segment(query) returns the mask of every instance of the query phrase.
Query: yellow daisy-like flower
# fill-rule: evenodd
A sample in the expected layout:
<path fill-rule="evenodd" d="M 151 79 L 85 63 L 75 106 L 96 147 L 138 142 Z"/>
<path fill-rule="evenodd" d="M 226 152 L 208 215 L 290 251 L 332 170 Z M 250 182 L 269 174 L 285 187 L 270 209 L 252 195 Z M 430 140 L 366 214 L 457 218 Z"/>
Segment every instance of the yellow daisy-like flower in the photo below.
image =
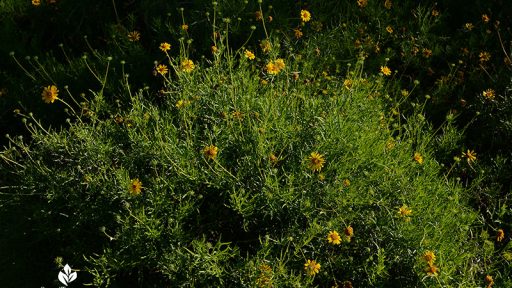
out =
<path fill-rule="evenodd" d="M 330 231 L 327 236 L 327 238 L 328 242 L 334 245 L 338 245 L 341 244 L 341 238 L 337 231 Z"/>
<path fill-rule="evenodd" d="M 423 258 L 427 263 L 431 267 L 436 259 L 436 257 L 433 251 L 428 250 L 423 254 Z"/>
<path fill-rule="evenodd" d="M 214 54 L 218 52 L 218 48 L 214 45 L 212 46 L 211 47 L 211 52 Z"/>
<path fill-rule="evenodd" d="M 324 156 L 317 152 L 312 152 L 308 158 L 308 167 L 313 171 L 320 171 L 322 168 L 325 162 Z"/>
<path fill-rule="evenodd" d="M 294 35 L 296 39 L 300 39 L 303 35 L 303 33 L 300 29 L 296 28 L 295 30 L 294 28 Z"/>
<path fill-rule="evenodd" d="M 213 145 L 210 145 L 203 148 L 203 152 L 204 156 L 211 160 L 213 160 L 217 157 L 218 151 L 218 147 L 217 147 Z"/>
<path fill-rule="evenodd" d="M 272 61 L 268 63 L 267 63 L 265 67 L 266 67 L 267 74 L 268 73 L 272 75 L 277 75 L 280 71 L 280 69 Z"/>
<path fill-rule="evenodd" d="M 128 40 L 132 42 L 135 42 L 140 40 L 140 32 L 139 32 L 135 30 L 130 32 L 129 31 L 127 38 L 128 36 Z"/>
<path fill-rule="evenodd" d="M 32 5 L 37 6 L 39 6 L 41 3 L 41 1 L 39 0 L 32 0 Z"/>
<path fill-rule="evenodd" d="M 391 33 L 395 32 L 394 31 L 392 27 L 388 25 L 386 28 L 386 31 L 391 34 Z"/>
<path fill-rule="evenodd" d="M 263 40 L 262 42 L 261 40 L 260 47 L 264 53 L 267 53 L 271 51 L 272 47 L 271 42 L 267 40 Z"/>
<path fill-rule="evenodd" d="M 483 51 L 479 53 L 479 61 L 482 63 L 489 61 L 491 59 L 491 55 L 490 53 L 486 51 Z"/>
<path fill-rule="evenodd" d="M 489 100 L 493 100 L 495 97 L 495 91 L 492 89 L 488 89 L 484 91 L 483 90 L 482 94 L 485 98 Z"/>
<path fill-rule="evenodd" d="M 359 7 L 363 8 L 367 6 L 368 2 L 368 0 L 357 0 L 357 3 Z"/>
<path fill-rule="evenodd" d="M 195 68 L 195 65 L 192 60 L 188 59 L 186 59 L 181 62 L 181 69 L 186 72 L 188 73 L 192 72 Z"/>
<path fill-rule="evenodd" d="M 301 10 L 300 15 L 301 19 L 303 22 L 307 22 L 311 20 L 311 13 L 309 11 L 305 10 Z"/>
<path fill-rule="evenodd" d="M 142 188 L 142 182 L 137 178 L 133 179 L 132 179 L 130 184 L 129 187 L 129 191 L 132 195 L 136 196 L 141 194 Z"/>
<path fill-rule="evenodd" d="M 492 276 L 490 275 L 486 275 L 485 280 L 485 281 L 487 284 L 486 288 L 490 288 L 494 285 L 494 281 Z"/>
<path fill-rule="evenodd" d="M 384 7 L 389 10 L 390 8 L 391 10 L 392 5 L 392 1 L 390 0 L 386 0 L 384 4 Z"/>
<path fill-rule="evenodd" d="M 503 241 L 505 237 L 505 234 L 503 229 L 499 229 L 497 232 L 496 241 L 499 242 Z"/>
<path fill-rule="evenodd" d="M 183 24 L 182 26 L 181 24 L 181 29 L 185 31 L 188 31 L 189 26 L 187 24 Z"/>
<path fill-rule="evenodd" d="M 385 66 L 381 66 L 380 69 L 381 72 L 386 76 L 390 76 L 392 73 L 391 69 L 389 67 Z"/>
<path fill-rule="evenodd" d="M 244 54 L 246 58 L 250 60 L 254 60 L 256 58 L 254 53 L 253 52 L 249 50 L 245 50 Z"/>
<path fill-rule="evenodd" d="M 426 272 L 428 276 L 437 276 L 439 271 L 439 268 L 437 266 L 433 265 L 429 265 L 425 270 L 425 272 Z"/>
<path fill-rule="evenodd" d="M 465 157 L 469 165 L 470 164 L 477 160 L 476 154 L 477 153 L 473 151 L 475 150 L 470 150 L 468 149 L 467 151 L 462 153 L 462 157 Z"/>
<path fill-rule="evenodd" d="M 349 238 L 354 236 L 353 226 L 352 228 L 349 224 L 349 226 L 345 228 L 344 233 L 348 238 L 349 236 Z"/>
<path fill-rule="evenodd" d="M 411 215 L 412 214 L 412 210 L 410 209 L 409 208 L 406 204 L 403 204 L 399 209 L 399 211 L 398 212 L 401 217 L 406 217 Z"/>
<path fill-rule="evenodd" d="M 171 49 L 171 45 L 169 43 L 165 42 L 164 42 L 160 44 L 159 49 L 163 51 L 164 52 L 166 52 Z"/>
<path fill-rule="evenodd" d="M 306 272 L 309 276 L 313 276 L 318 273 L 321 267 L 321 265 L 314 260 L 309 260 L 309 258 L 305 264 L 304 263 L 304 268 Z"/>
<path fill-rule="evenodd" d="M 58 93 L 59 91 L 55 85 L 51 85 L 44 88 L 42 94 L 41 93 L 42 99 L 43 101 L 48 104 L 53 103 L 57 98 L 58 100 Z"/>
<path fill-rule="evenodd" d="M 168 67 L 166 65 L 162 64 L 161 64 L 157 66 L 156 70 L 159 74 L 164 75 L 168 73 Z"/>
<path fill-rule="evenodd" d="M 475 26 L 471 23 L 466 23 L 464 26 L 464 27 L 467 31 L 471 31 L 474 27 Z"/>
<path fill-rule="evenodd" d="M 418 152 L 415 152 L 413 158 L 413 160 L 417 162 L 419 164 L 423 164 L 424 158 L 423 160 L 423 156 Z"/>
<path fill-rule="evenodd" d="M 280 70 L 284 69 L 286 65 L 285 64 L 284 60 L 280 58 L 279 58 L 277 59 L 276 59 L 274 63 L 275 63 L 276 67 Z"/>

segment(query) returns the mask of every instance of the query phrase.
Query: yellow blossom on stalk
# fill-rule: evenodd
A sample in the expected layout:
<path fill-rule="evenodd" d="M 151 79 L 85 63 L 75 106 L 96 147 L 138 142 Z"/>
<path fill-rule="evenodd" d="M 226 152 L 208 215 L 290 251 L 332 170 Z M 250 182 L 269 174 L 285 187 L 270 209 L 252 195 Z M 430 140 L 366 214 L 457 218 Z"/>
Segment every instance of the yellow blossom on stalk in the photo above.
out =
<path fill-rule="evenodd" d="M 41 93 L 42 99 L 46 104 L 54 103 L 55 100 L 58 99 L 58 93 L 59 91 L 55 85 L 51 85 L 44 88 L 42 94 Z"/>
<path fill-rule="evenodd" d="M 386 31 L 391 34 L 392 32 L 393 34 L 393 30 L 394 31 L 392 27 L 388 25 L 386 28 Z"/>
<path fill-rule="evenodd" d="M 334 245 L 338 245 L 341 244 L 341 238 L 337 231 L 330 231 L 327 236 L 327 241 L 332 244 Z"/>
<path fill-rule="evenodd" d="M 437 276 L 438 274 L 439 268 L 437 266 L 433 265 L 428 265 L 430 266 L 426 268 L 425 271 L 426 272 L 428 276 Z"/>
<path fill-rule="evenodd" d="M 163 51 L 164 52 L 166 52 L 171 49 L 171 45 L 169 43 L 165 42 L 164 42 L 160 44 L 159 49 Z"/>
<path fill-rule="evenodd" d="M 483 51 L 479 53 L 479 61 L 482 63 L 489 61 L 491 57 L 491 54 L 490 53 L 486 51 Z"/>
<path fill-rule="evenodd" d="M 286 65 L 285 64 L 283 59 L 281 58 L 277 58 L 279 59 L 276 59 L 274 63 L 275 63 L 276 67 L 280 70 L 284 69 Z"/>
<path fill-rule="evenodd" d="M 181 24 L 181 29 L 185 31 L 188 31 L 189 26 L 187 24 L 183 24 L 182 26 Z"/>
<path fill-rule="evenodd" d="M 139 32 L 135 30 L 130 32 L 129 31 L 127 38 L 128 36 L 128 40 L 132 42 L 135 42 L 140 40 L 140 32 Z"/>
<path fill-rule="evenodd" d="M 214 44 L 212 47 L 211 45 L 211 51 L 213 54 L 217 53 L 218 49 Z"/>
<path fill-rule="evenodd" d="M 429 48 L 424 48 L 422 52 L 423 52 L 423 56 L 426 58 L 429 58 L 432 54 L 432 50 L 428 49 Z"/>
<path fill-rule="evenodd" d="M 307 22 L 311 20 L 311 13 L 309 11 L 305 10 L 301 10 L 300 15 L 301 19 L 303 22 Z"/>
<path fill-rule="evenodd" d="M 419 152 L 415 152 L 413 157 L 414 161 L 415 161 L 419 164 L 423 164 L 423 157 Z"/>
<path fill-rule="evenodd" d="M 381 72 L 386 76 L 390 76 L 392 73 L 391 69 L 389 67 L 385 66 L 381 66 L 380 69 Z"/>
<path fill-rule="evenodd" d="M 132 195 L 136 196 L 141 194 L 142 186 L 142 182 L 137 178 L 133 179 L 132 179 L 130 184 L 129 187 L 129 191 Z"/>
<path fill-rule="evenodd" d="M 261 40 L 260 46 L 263 52 L 266 53 L 267 53 L 272 49 L 271 44 L 268 40 L 263 40 L 262 42 Z"/>
<path fill-rule="evenodd" d="M 321 265 L 314 260 L 306 260 L 308 261 L 304 264 L 304 268 L 306 272 L 309 276 L 313 276 L 318 273 L 321 267 Z"/>
<path fill-rule="evenodd" d="M 436 259 L 435 253 L 429 250 L 423 254 L 423 258 L 427 263 L 431 267 Z"/>
<path fill-rule="evenodd" d="M 464 26 L 467 31 L 471 31 L 474 27 L 475 26 L 471 23 L 466 23 Z"/>
<path fill-rule="evenodd" d="M 39 0 L 32 0 L 32 5 L 37 6 L 39 6 L 41 3 L 41 1 Z"/>
<path fill-rule="evenodd" d="M 433 9 L 431 13 L 432 16 L 435 17 L 439 16 L 439 11 L 435 9 Z"/>
<path fill-rule="evenodd" d="M 166 65 L 162 64 L 161 64 L 157 66 L 156 70 L 159 74 L 163 75 L 167 74 L 168 70 L 168 67 Z"/>
<path fill-rule="evenodd" d="M 485 23 L 488 23 L 490 21 L 490 17 L 486 14 L 484 14 L 480 17 L 482 17 L 482 21 Z"/>
<path fill-rule="evenodd" d="M 203 148 L 203 152 L 204 156 L 211 160 L 214 160 L 217 156 L 218 152 L 218 148 L 217 147 L 213 145 L 210 145 Z"/>
<path fill-rule="evenodd" d="M 297 29 L 294 29 L 294 34 L 296 39 L 300 39 L 303 35 L 303 33 L 299 28 L 295 28 Z"/>
<path fill-rule="evenodd" d="M 248 60 L 253 60 L 255 59 L 255 55 L 252 51 L 248 50 L 245 50 L 244 54 L 246 58 L 250 59 Z"/>
<path fill-rule="evenodd" d="M 325 162 L 324 156 L 317 152 L 312 152 L 308 158 L 308 167 L 313 171 L 320 171 L 322 168 Z"/>
<path fill-rule="evenodd" d="M 493 100 L 495 97 L 495 91 L 492 89 L 488 89 L 484 91 L 483 90 L 482 94 L 485 98 L 489 100 Z"/>
<path fill-rule="evenodd" d="M 391 10 L 392 5 L 392 1 L 390 0 L 386 0 L 384 4 L 384 7 L 389 10 L 390 8 Z"/>
<path fill-rule="evenodd" d="M 192 72 L 195 68 L 195 65 L 192 60 L 188 59 L 184 59 L 181 63 L 181 70 L 182 70 L 187 73 L 188 73 Z"/>
<path fill-rule="evenodd" d="M 367 6 L 368 2 L 368 0 L 357 0 L 357 3 L 359 7 L 363 8 Z"/>
<path fill-rule="evenodd" d="M 503 241 L 504 237 L 505 239 L 505 234 L 503 229 L 499 229 L 497 232 L 496 241 L 499 242 Z"/>
<path fill-rule="evenodd" d="M 411 215 L 412 214 L 412 210 L 405 204 L 403 204 L 399 209 L 399 211 L 398 212 L 401 217 L 406 217 Z"/>
<path fill-rule="evenodd" d="M 342 183 L 344 187 L 349 187 L 351 184 L 350 180 L 348 179 L 344 179 Z"/>
<path fill-rule="evenodd" d="M 353 226 L 352 228 L 349 224 L 349 226 L 345 228 L 344 233 L 346 236 L 350 238 L 354 236 Z"/>
<path fill-rule="evenodd" d="M 477 155 L 474 151 L 475 150 L 470 150 L 468 149 L 467 151 L 462 153 L 462 157 L 465 157 L 469 165 L 470 164 L 477 160 L 476 154 Z"/>
<path fill-rule="evenodd" d="M 494 281 L 492 276 L 490 275 L 486 275 L 485 280 L 485 281 L 487 284 L 486 288 L 490 288 L 494 285 Z"/>
<path fill-rule="evenodd" d="M 345 79 L 343 83 L 344 88 L 349 89 L 352 87 L 353 83 L 354 82 L 350 79 Z"/>
<path fill-rule="evenodd" d="M 280 70 L 276 64 L 275 65 L 272 61 L 266 64 L 266 69 L 267 73 L 268 73 L 272 75 L 277 75 L 280 71 Z"/>

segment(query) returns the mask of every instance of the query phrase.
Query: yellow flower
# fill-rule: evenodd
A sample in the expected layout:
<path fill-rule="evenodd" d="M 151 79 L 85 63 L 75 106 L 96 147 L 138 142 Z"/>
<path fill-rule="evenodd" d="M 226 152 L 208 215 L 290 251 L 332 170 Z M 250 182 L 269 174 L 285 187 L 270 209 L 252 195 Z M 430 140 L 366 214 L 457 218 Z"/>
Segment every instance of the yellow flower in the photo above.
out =
<path fill-rule="evenodd" d="M 300 15 L 301 19 L 303 22 L 307 22 L 311 20 L 311 13 L 309 11 L 305 10 L 301 10 Z"/>
<path fill-rule="evenodd" d="M 392 32 L 393 34 L 393 30 L 394 31 L 392 27 L 388 25 L 386 28 L 386 31 L 391 34 Z"/>
<path fill-rule="evenodd" d="M 168 67 L 166 65 L 162 64 L 158 65 L 156 69 L 159 74 L 163 75 L 167 74 L 168 70 Z"/>
<path fill-rule="evenodd" d="M 485 281 L 487 284 L 488 285 L 485 287 L 490 288 L 494 285 L 494 281 L 492 276 L 490 275 L 486 275 L 485 280 Z"/>
<path fill-rule="evenodd" d="M 344 179 L 343 181 L 343 185 L 344 187 L 348 187 L 352 184 L 351 183 L 349 179 Z"/>
<path fill-rule="evenodd" d="M 37 6 L 39 6 L 41 3 L 41 1 L 39 0 L 32 0 L 32 5 Z"/>
<path fill-rule="evenodd" d="M 381 72 L 386 76 L 390 76 L 392 73 L 391 69 L 389 67 L 385 66 L 381 66 L 380 69 Z"/>
<path fill-rule="evenodd" d="M 277 163 L 279 159 L 278 158 L 274 153 L 270 153 L 269 158 L 269 160 L 272 164 L 276 164 Z"/>
<path fill-rule="evenodd" d="M 259 269 L 259 275 L 257 279 L 256 278 L 256 283 L 258 287 L 273 287 L 272 278 L 273 274 L 272 267 L 266 264 L 263 264 L 258 267 Z"/>
<path fill-rule="evenodd" d="M 435 9 L 433 9 L 431 13 L 432 16 L 435 17 L 439 16 L 439 11 Z"/>
<path fill-rule="evenodd" d="M 398 213 L 399 213 L 401 217 L 406 217 L 411 215 L 412 214 L 412 210 L 410 209 L 409 208 L 406 204 L 403 204 L 399 209 Z"/>
<path fill-rule="evenodd" d="M 188 59 L 186 59 L 181 62 L 181 69 L 186 72 L 188 73 L 192 72 L 195 68 L 195 65 L 192 60 Z"/>
<path fill-rule="evenodd" d="M 323 156 L 317 152 L 312 152 L 308 158 L 309 162 L 308 163 L 308 167 L 313 171 L 320 171 L 322 168 L 325 162 L 325 160 Z"/>
<path fill-rule="evenodd" d="M 171 45 L 169 43 L 165 42 L 162 42 L 164 43 L 161 43 L 159 47 L 161 51 L 162 50 L 164 52 L 166 52 L 171 49 Z"/>
<path fill-rule="evenodd" d="M 267 73 L 271 74 L 272 75 L 277 75 L 280 71 L 280 70 L 277 65 L 273 64 L 275 63 L 271 61 L 272 62 L 267 63 L 266 65 L 266 69 Z"/>
<path fill-rule="evenodd" d="M 217 53 L 218 49 L 214 44 L 212 47 L 211 45 L 211 51 L 213 54 Z"/>
<path fill-rule="evenodd" d="M 328 242 L 334 245 L 338 245 L 341 244 L 341 238 L 337 231 L 330 231 L 327 236 L 327 238 Z"/>
<path fill-rule="evenodd" d="M 304 263 L 304 268 L 307 274 L 311 276 L 313 276 L 318 273 L 321 267 L 321 265 L 314 260 L 309 260 L 309 258 L 305 264 Z"/>
<path fill-rule="evenodd" d="M 210 145 L 203 148 L 203 152 L 204 156 L 211 160 L 214 160 L 217 156 L 218 152 L 218 148 L 217 147 L 213 145 Z"/>
<path fill-rule="evenodd" d="M 496 241 L 499 242 L 503 241 L 504 237 L 505 239 L 505 234 L 503 229 L 499 229 L 497 232 Z"/>
<path fill-rule="evenodd" d="M 480 17 L 482 17 L 482 21 L 485 23 L 488 23 L 490 21 L 490 17 L 486 14 L 484 14 Z"/>
<path fill-rule="evenodd" d="M 495 97 L 495 91 L 492 89 L 488 89 L 484 91 L 483 90 L 482 94 L 485 98 L 489 100 L 493 100 Z"/>
<path fill-rule="evenodd" d="M 423 157 L 419 152 L 415 152 L 413 158 L 413 160 L 417 162 L 419 164 L 423 164 Z"/>
<path fill-rule="evenodd" d="M 466 23 L 464 26 L 467 31 L 471 31 L 474 27 L 475 26 L 471 23 Z"/>
<path fill-rule="evenodd" d="M 187 24 L 183 24 L 182 26 L 181 24 L 181 29 L 185 31 L 188 31 L 189 26 Z"/>
<path fill-rule="evenodd" d="M 296 39 L 300 39 L 303 35 L 303 33 L 299 28 L 295 28 L 297 29 L 294 29 L 294 34 Z"/>
<path fill-rule="evenodd" d="M 244 54 L 246 58 L 248 58 L 250 60 L 254 60 L 255 58 L 255 56 L 253 52 L 249 50 L 245 50 Z"/>
<path fill-rule="evenodd" d="M 128 36 L 128 40 L 132 42 L 135 42 L 140 40 L 140 32 L 139 32 L 135 30 L 130 32 L 129 31 L 127 38 Z"/>
<path fill-rule="evenodd" d="M 477 157 L 475 156 L 477 155 L 475 151 L 474 153 L 474 150 L 470 150 L 468 149 L 467 151 L 462 153 L 462 157 L 468 158 L 466 159 L 468 163 L 469 164 L 470 164 L 475 161 L 476 161 Z"/>
<path fill-rule="evenodd" d="M 267 53 L 272 49 L 271 44 L 268 40 L 263 40 L 262 42 L 261 40 L 260 46 L 263 52 L 266 53 Z"/>
<path fill-rule="evenodd" d="M 432 50 L 428 49 L 429 48 L 424 48 L 422 52 L 423 52 L 423 56 L 426 58 L 429 58 L 432 54 Z"/>
<path fill-rule="evenodd" d="M 188 100 L 178 100 L 175 105 L 176 108 L 180 109 L 189 105 L 190 103 L 190 101 Z"/>
<path fill-rule="evenodd" d="M 261 11 L 256 11 L 255 14 L 255 19 L 258 21 L 262 20 L 263 18 Z"/>
<path fill-rule="evenodd" d="M 353 230 L 353 226 L 352 228 L 349 224 L 349 226 L 345 228 L 344 233 L 347 237 L 353 237 L 354 233 Z"/>
<path fill-rule="evenodd" d="M 52 85 L 51 85 L 44 88 L 42 94 L 41 93 L 43 101 L 48 104 L 50 103 L 53 103 L 57 98 L 58 100 L 58 93 L 59 91 L 56 86 Z"/>
<path fill-rule="evenodd" d="M 433 276 L 437 276 L 438 274 L 439 268 L 437 266 L 433 265 L 429 265 L 428 269 L 427 267 L 425 271 L 428 274 L 426 275 Z"/>
<path fill-rule="evenodd" d="M 276 59 L 274 63 L 275 63 L 276 67 L 280 70 L 284 69 L 286 65 L 285 64 L 283 59 L 279 58 L 277 59 Z"/>
<path fill-rule="evenodd" d="M 132 195 L 136 196 L 141 194 L 142 186 L 142 182 L 137 178 L 133 179 L 132 179 L 130 184 L 129 187 L 129 191 Z"/>
<path fill-rule="evenodd" d="M 435 253 L 429 250 L 423 254 L 423 258 L 427 263 L 431 267 L 436 259 Z"/>
<path fill-rule="evenodd" d="M 357 3 L 359 7 L 363 8 L 367 6 L 368 2 L 368 0 L 357 0 Z"/>
<path fill-rule="evenodd" d="M 392 5 L 392 1 L 390 0 L 386 0 L 384 4 L 384 7 L 389 10 L 390 8 L 391 10 Z"/>
<path fill-rule="evenodd" d="M 489 61 L 491 57 L 491 54 L 490 53 L 486 51 L 483 51 L 479 53 L 479 61 L 482 63 Z"/>

